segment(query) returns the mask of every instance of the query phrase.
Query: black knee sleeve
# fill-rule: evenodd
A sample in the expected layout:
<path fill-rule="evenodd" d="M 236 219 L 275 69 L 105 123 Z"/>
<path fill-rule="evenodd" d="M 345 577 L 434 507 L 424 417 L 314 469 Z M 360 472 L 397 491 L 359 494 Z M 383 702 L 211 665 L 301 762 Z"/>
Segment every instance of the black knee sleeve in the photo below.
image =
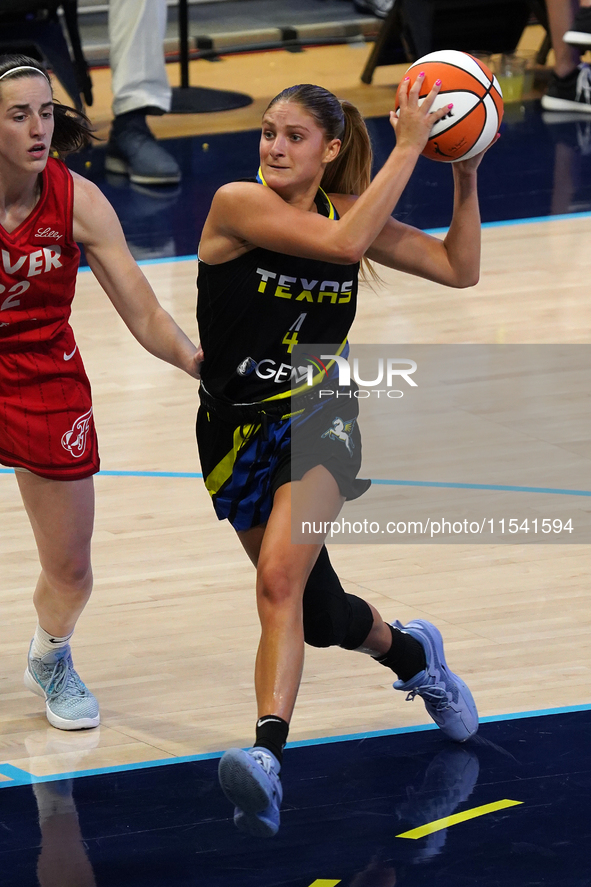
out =
<path fill-rule="evenodd" d="M 361 646 L 369 633 L 373 624 L 373 616 L 369 605 L 361 599 L 345 592 L 330 562 L 326 548 L 324 545 L 306 584 L 303 600 L 303 619 L 305 640 L 310 646 L 327 647 L 334 645 L 353 650 Z"/>
<path fill-rule="evenodd" d="M 373 625 L 373 615 L 369 606 L 366 601 L 354 595 L 346 594 L 347 601 L 349 605 L 349 623 L 345 636 L 339 645 L 344 649 L 353 650 L 357 649 L 363 644 L 370 632 Z"/>

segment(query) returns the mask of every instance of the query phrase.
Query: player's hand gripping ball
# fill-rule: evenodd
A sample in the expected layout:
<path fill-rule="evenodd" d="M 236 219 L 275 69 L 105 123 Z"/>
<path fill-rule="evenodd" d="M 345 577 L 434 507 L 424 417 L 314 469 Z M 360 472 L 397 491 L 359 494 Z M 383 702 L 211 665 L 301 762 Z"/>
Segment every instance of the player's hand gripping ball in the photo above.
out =
<path fill-rule="evenodd" d="M 431 159 L 446 162 L 453 162 L 472 158 L 487 148 L 494 140 L 499 130 L 503 114 L 503 102 L 501 88 L 495 76 L 481 61 L 468 54 L 454 50 L 431 52 L 418 60 L 407 70 L 406 75 L 410 80 L 400 84 L 397 91 L 395 110 L 399 113 L 399 94 L 401 88 L 411 88 L 421 71 L 425 74 L 419 97 L 419 104 L 427 96 L 437 80 L 441 79 L 441 88 L 430 111 L 435 111 L 453 103 L 449 113 L 434 125 L 423 154 Z"/>

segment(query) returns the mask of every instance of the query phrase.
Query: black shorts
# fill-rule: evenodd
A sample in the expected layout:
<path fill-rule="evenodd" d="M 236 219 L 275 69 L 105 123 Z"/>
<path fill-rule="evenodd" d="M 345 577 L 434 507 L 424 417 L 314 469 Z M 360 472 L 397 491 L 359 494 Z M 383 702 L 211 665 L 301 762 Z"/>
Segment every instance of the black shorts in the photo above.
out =
<path fill-rule="evenodd" d="M 351 391 L 351 397 L 332 397 L 318 403 L 295 416 L 268 422 L 265 428 L 260 424 L 237 425 L 219 418 L 202 405 L 197 415 L 197 437 L 204 480 L 219 519 L 228 519 L 236 530 L 246 530 L 266 522 L 271 512 L 274 493 L 283 484 L 300 479 L 313 467 L 323 464 L 335 479 L 342 495 L 348 500 L 356 499 L 369 489 L 371 481 L 356 478 L 361 464 L 362 447 L 358 423 L 358 402 Z"/>

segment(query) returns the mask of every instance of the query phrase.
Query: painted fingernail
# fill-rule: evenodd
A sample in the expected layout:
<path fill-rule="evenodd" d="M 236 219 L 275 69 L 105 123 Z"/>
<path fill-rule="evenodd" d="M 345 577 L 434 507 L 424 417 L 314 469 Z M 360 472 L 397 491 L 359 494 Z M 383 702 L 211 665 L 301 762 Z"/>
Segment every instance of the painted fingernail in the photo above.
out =
<path fill-rule="evenodd" d="M 410 80 L 410 77 L 408 76 L 407 75 L 404 79 L 405 82 Z"/>
<path fill-rule="evenodd" d="M 418 76 L 420 77 L 424 77 L 425 76 L 425 72 L 420 72 Z"/>
<path fill-rule="evenodd" d="M 442 82 L 441 79 L 437 79 L 435 82 L 435 85 L 440 86 Z"/>
<path fill-rule="evenodd" d="M 453 106 L 453 103 L 451 103 L 447 106 L 449 109 L 453 108 L 454 104 Z"/>

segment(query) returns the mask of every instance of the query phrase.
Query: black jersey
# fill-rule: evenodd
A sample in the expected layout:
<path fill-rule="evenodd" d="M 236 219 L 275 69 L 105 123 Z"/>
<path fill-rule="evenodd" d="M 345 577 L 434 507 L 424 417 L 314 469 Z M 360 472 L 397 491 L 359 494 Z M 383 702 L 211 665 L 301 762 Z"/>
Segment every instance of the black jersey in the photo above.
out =
<path fill-rule="evenodd" d="M 205 388 L 214 396 L 236 403 L 260 401 L 294 389 L 296 376 L 292 373 L 291 354 L 296 344 L 341 344 L 345 342 L 356 311 L 359 263 L 343 265 L 291 256 L 260 248 L 256 248 L 230 261 L 215 265 L 199 261 L 197 318 L 204 357 L 201 373 Z M 318 212 L 329 218 L 339 218 L 327 195 L 319 189 L 315 201 Z"/>

